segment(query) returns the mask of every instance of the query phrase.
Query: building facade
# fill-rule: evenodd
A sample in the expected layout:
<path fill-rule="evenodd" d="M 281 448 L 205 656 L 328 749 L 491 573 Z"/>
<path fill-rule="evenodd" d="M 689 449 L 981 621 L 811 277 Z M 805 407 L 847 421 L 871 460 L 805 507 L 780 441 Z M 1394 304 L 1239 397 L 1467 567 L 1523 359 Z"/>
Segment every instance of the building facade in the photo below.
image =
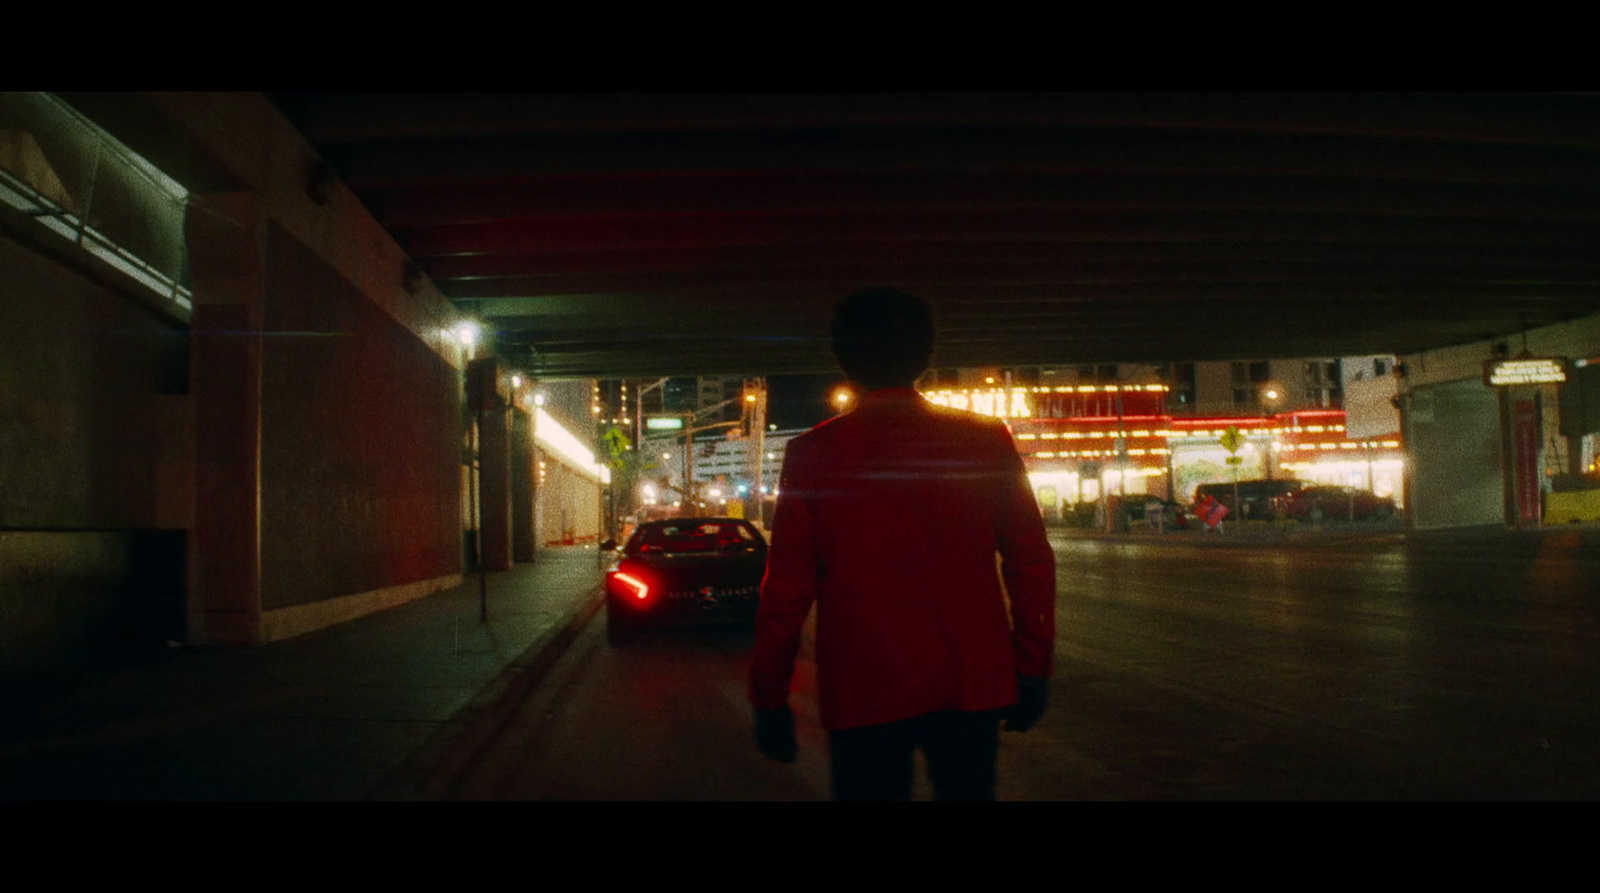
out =
<path fill-rule="evenodd" d="M 1398 425 L 1369 424 L 1357 437 L 1346 431 L 1344 361 L 1329 358 L 1157 364 L 1087 364 L 1061 368 L 935 369 L 923 377 L 918 387 L 933 402 L 1004 418 L 1012 429 L 1044 515 L 1056 518 L 1108 496 L 1150 494 L 1187 503 L 1199 484 L 1267 478 L 1289 478 L 1359 487 L 1404 501 L 1404 465 Z M 1233 451 L 1223 444 L 1230 429 L 1240 435 Z M 1367 365 L 1386 358 L 1362 358 Z"/>

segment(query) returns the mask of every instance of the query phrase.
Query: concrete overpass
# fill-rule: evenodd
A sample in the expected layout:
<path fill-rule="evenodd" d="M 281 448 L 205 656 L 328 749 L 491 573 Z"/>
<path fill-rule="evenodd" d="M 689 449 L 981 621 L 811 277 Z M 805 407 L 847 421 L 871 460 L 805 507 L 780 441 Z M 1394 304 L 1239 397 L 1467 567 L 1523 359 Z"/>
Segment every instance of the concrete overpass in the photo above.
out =
<path fill-rule="evenodd" d="M 502 377 L 516 372 L 549 386 L 551 418 L 587 419 L 587 378 L 706 374 L 772 375 L 829 370 L 825 331 L 829 304 L 863 282 L 894 282 L 929 297 L 942 317 L 941 365 L 968 366 L 1398 354 L 1418 524 L 1437 525 L 1526 521 L 1528 462 L 1539 486 L 1553 437 L 1570 473 L 1590 423 L 1554 410 L 1577 387 L 1497 391 L 1482 384 L 1482 362 L 1500 355 L 1599 358 L 1600 106 L 1591 94 L 1383 95 L 666 95 L 61 93 L 3 95 L 0 270 L 7 292 L 0 329 L 0 596 L 8 613 L 5 672 L 79 659 L 105 641 L 255 642 L 292 635 L 452 586 L 463 574 L 463 447 L 482 451 L 484 558 L 491 569 L 535 557 L 542 540 L 531 408 L 514 406 Z M 486 357 L 497 409 L 479 432 L 465 415 L 470 352 Z M 452 334 L 464 319 L 482 322 L 490 339 L 469 349 Z M 565 486 L 588 493 L 583 458 L 567 456 Z"/>

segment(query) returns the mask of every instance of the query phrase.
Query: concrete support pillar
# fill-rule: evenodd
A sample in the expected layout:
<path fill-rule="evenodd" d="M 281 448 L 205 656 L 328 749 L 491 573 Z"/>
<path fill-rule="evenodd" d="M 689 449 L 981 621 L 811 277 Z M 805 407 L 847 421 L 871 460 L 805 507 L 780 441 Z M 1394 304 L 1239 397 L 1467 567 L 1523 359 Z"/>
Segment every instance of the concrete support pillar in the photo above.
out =
<path fill-rule="evenodd" d="M 511 411 L 502 399 L 490 400 L 481 415 L 480 443 L 482 543 L 484 568 L 493 571 L 509 570 L 512 565 Z"/>
<path fill-rule="evenodd" d="M 541 548 L 548 542 L 547 529 L 550 510 L 549 505 L 551 490 L 551 476 L 553 461 L 536 442 L 533 452 L 533 478 L 534 482 L 533 501 L 533 534 L 536 546 Z"/>
<path fill-rule="evenodd" d="M 258 199 L 248 192 L 194 196 L 186 219 L 195 304 L 192 315 L 190 364 L 195 436 L 195 497 L 193 525 L 189 538 L 189 637 L 195 643 L 254 644 L 262 640 L 260 504 L 262 377 L 262 307 L 265 288 L 265 225 Z"/>
<path fill-rule="evenodd" d="M 538 546 L 535 513 L 535 501 L 537 490 L 537 473 L 531 416 L 523 407 L 513 407 L 512 414 L 510 470 L 512 522 L 511 529 L 513 559 L 519 562 L 531 562 L 536 560 Z"/>

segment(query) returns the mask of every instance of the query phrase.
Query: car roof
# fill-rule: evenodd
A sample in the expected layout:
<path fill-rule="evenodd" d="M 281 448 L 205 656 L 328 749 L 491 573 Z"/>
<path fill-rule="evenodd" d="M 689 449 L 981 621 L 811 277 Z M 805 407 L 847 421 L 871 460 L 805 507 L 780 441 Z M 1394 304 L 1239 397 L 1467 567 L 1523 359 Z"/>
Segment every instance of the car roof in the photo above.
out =
<path fill-rule="evenodd" d="M 677 525 L 684 525 L 710 523 L 748 523 L 747 519 L 727 517 L 702 517 L 696 516 L 654 520 L 640 523 L 638 527 Z"/>

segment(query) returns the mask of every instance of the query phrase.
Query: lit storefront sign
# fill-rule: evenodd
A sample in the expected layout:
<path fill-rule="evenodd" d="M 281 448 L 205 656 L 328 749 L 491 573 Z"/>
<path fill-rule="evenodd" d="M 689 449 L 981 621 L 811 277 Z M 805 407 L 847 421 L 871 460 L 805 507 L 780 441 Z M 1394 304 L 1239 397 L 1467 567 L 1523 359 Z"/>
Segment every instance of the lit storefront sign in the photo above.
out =
<path fill-rule="evenodd" d="M 961 391 L 944 391 L 925 394 L 926 399 L 935 404 L 1000 418 L 1030 418 L 1033 414 L 1028 398 L 1029 393 L 1026 388 Z"/>
<path fill-rule="evenodd" d="M 1484 383 L 1491 386 L 1508 386 L 1562 383 L 1567 380 L 1564 360 L 1557 358 L 1537 358 L 1524 357 L 1513 359 L 1491 360 L 1484 364 Z"/>
<path fill-rule="evenodd" d="M 1146 418 L 1164 414 L 1167 386 L 1151 384 L 1061 387 L 993 388 L 929 391 L 922 395 L 935 404 L 1005 419 L 1061 418 L 1085 421 L 1095 418 L 1105 420 L 1119 417 Z"/>

